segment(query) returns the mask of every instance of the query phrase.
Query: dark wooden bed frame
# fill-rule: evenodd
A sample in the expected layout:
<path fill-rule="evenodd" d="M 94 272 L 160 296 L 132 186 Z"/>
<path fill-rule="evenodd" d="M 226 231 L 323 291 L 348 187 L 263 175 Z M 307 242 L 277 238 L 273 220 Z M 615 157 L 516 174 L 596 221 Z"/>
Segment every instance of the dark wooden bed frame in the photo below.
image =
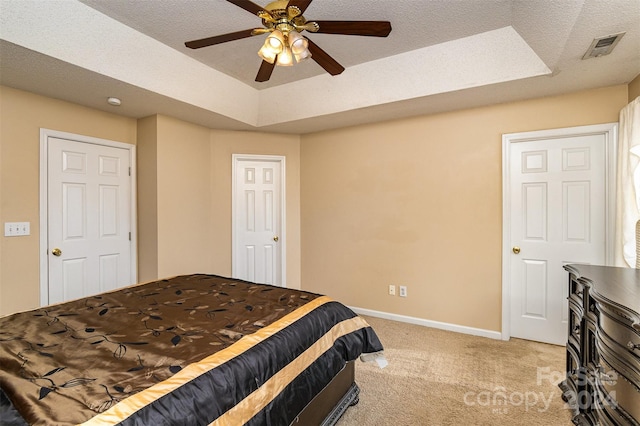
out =
<path fill-rule="evenodd" d="M 356 405 L 359 401 L 359 389 L 355 381 L 355 362 L 353 361 L 348 363 L 317 396 L 309 403 L 292 424 L 294 425 L 307 426 L 313 425 L 330 426 L 335 425 L 347 409 L 351 406 Z"/>

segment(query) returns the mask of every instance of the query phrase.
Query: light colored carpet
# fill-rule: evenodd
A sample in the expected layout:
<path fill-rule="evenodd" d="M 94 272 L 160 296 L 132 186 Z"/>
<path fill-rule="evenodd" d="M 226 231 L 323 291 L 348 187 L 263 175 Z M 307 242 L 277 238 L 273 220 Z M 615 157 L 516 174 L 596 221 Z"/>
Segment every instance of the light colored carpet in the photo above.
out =
<path fill-rule="evenodd" d="M 370 317 L 364 317 L 375 330 L 385 347 L 385 355 L 390 365 L 381 370 L 375 363 L 356 361 L 356 379 L 361 391 L 359 404 L 348 409 L 337 426 L 379 426 L 454 425 L 525 425 L 542 426 L 571 425 L 570 413 L 562 400 L 557 383 L 564 377 L 565 351 L 563 347 L 516 339 L 506 342 Z"/>

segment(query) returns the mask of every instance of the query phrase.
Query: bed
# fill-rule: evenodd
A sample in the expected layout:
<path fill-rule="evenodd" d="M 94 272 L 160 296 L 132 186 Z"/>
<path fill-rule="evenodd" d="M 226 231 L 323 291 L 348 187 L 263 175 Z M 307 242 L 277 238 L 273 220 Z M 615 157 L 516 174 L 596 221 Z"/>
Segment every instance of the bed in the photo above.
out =
<path fill-rule="evenodd" d="M 0 388 L 1 424 L 66 425 L 72 424 L 95 425 L 295 425 L 334 424 L 348 407 L 358 401 L 358 388 L 354 380 L 353 362 L 360 357 L 379 357 L 384 348 L 368 323 L 345 306 L 323 295 L 205 274 L 193 274 L 150 282 L 0 318 Z"/>

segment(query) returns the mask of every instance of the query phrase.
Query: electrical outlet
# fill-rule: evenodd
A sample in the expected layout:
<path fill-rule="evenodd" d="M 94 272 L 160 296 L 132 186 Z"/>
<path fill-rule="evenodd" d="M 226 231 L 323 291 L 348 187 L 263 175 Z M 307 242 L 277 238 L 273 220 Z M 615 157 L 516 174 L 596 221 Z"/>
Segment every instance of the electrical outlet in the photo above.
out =
<path fill-rule="evenodd" d="M 399 286 L 399 293 L 400 297 L 407 297 L 407 287 L 405 286 Z"/>
<path fill-rule="evenodd" d="M 389 287 L 388 291 L 389 295 L 395 296 L 396 294 L 396 286 L 394 285 L 389 285 Z"/>

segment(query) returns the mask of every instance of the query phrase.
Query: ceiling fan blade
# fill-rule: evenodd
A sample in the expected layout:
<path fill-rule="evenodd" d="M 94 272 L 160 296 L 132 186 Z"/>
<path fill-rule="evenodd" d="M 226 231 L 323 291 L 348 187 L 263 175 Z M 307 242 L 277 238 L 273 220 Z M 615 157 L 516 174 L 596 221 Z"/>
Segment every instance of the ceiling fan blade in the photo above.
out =
<path fill-rule="evenodd" d="M 254 29 L 245 30 L 206 38 L 190 41 L 185 43 L 185 46 L 192 49 L 196 49 L 226 42 L 240 39 L 249 37 L 253 35 Z"/>
<path fill-rule="evenodd" d="M 318 46 L 307 37 L 308 44 L 308 48 L 311 53 L 311 58 L 314 60 L 323 68 L 329 73 L 334 76 L 342 73 L 345 69 L 345 68 Z"/>
<path fill-rule="evenodd" d="M 264 7 L 262 7 L 248 0 L 226 0 L 229 2 L 255 15 L 256 15 L 261 11 L 265 11 Z"/>
<path fill-rule="evenodd" d="M 297 7 L 300 11 L 302 15 L 308 7 L 312 1 L 313 0 L 290 0 L 287 7 L 291 7 L 292 6 Z"/>
<path fill-rule="evenodd" d="M 275 67 L 275 60 L 273 64 L 272 64 L 264 60 L 263 60 L 258 72 L 258 73 L 255 79 L 256 82 L 265 82 L 269 80 L 273 71 Z"/>
<path fill-rule="evenodd" d="M 388 36 L 391 31 L 391 23 L 387 21 L 315 21 L 319 27 L 317 33 L 338 34 L 350 35 L 371 36 L 384 37 Z"/>

